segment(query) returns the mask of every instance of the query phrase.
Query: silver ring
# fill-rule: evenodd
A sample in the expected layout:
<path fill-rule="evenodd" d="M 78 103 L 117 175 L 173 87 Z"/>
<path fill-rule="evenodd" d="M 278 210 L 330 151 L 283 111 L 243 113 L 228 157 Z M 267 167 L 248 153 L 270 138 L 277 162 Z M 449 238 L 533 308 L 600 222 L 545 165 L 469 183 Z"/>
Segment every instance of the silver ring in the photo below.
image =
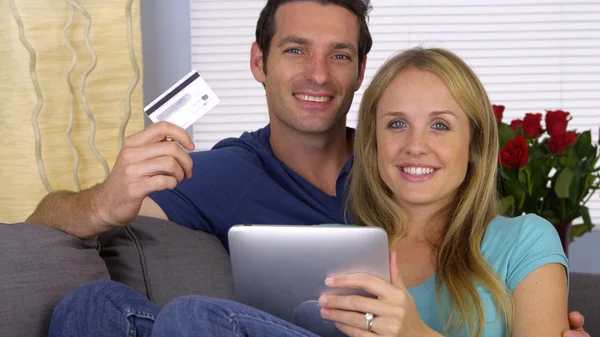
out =
<path fill-rule="evenodd" d="M 372 327 L 374 318 L 374 315 L 371 313 L 365 313 L 365 329 L 367 332 L 371 332 Z"/>

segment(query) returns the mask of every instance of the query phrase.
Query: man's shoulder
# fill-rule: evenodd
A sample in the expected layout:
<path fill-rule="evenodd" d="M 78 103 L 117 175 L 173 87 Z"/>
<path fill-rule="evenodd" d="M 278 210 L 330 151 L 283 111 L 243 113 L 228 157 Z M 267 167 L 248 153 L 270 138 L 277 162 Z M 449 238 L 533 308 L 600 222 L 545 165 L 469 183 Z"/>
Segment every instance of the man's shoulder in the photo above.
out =
<path fill-rule="evenodd" d="M 247 164 L 251 164 L 262 165 L 266 161 L 275 159 L 268 142 L 268 127 L 251 132 L 245 132 L 239 137 L 226 138 L 216 143 L 210 150 L 193 152 L 190 155 L 196 164 L 206 166 L 220 166 L 232 164 L 242 165 Z"/>

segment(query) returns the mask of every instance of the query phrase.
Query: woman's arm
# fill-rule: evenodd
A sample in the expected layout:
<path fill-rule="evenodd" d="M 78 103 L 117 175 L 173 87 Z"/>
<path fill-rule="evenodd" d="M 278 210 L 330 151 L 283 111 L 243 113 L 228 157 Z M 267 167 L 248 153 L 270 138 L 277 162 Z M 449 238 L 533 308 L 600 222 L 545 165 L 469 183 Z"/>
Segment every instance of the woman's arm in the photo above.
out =
<path fill-rule="evenodd" d="M 557 263 L 551 263 L 539 267 L 526 276 L 518 285 L 513 292 L 514 314 L 512 337 L 523 337 L 540 336 L 549 337 L 553 336 L 560 337 L 565 331 L 569 330 L 569 323 L 567 318 L 568 292 L 567 277 L 565 267 Z"/>

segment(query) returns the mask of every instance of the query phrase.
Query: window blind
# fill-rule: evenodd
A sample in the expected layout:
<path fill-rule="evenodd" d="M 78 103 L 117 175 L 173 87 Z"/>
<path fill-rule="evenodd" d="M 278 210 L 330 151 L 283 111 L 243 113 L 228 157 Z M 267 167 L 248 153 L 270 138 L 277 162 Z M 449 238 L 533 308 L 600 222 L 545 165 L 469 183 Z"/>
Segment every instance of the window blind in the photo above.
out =
<path fill-rule="evenodd" d="M 593 140 L 598 142 L 600 122 L 600 1 L 563 1 L 521 0 L 477 1 L 473 0 L 445 1 L 372 0 L 373 7 L 369 23 L 374 43 L 368 58 L 365 81 L 356 95 L 348 117 L 348 126 L 356 127 L 358 105 L 364 89 L 379 66 L 395 52 L 416 46 L 448 48 L 462 57 L 477 73 L 487 90 L 493 104 L 505 105 L 504 121 L 508 123 L 513 119 L 522 118 L 526 112 L 541 112 L 558 109 L 569 111 L 573 117 L 569 127 L 581 130 L 592 130 Z M 197 149 L 208 149 L 220 139 L 239 136 L 243 132 L 257 129 L 269 123 L 263 87 L 254 80 L 249 69 L 249 55 L 258 16 L 265 2 L 261 0 L 230 1 L 226 0 L 190 0 L 191 38 L 192 63 L 221 99 L 221 103 L 195 124 L 193 134 Z M 594 223 L 600 224 L 600 196 L 596 195 L 588 203 Z"/>

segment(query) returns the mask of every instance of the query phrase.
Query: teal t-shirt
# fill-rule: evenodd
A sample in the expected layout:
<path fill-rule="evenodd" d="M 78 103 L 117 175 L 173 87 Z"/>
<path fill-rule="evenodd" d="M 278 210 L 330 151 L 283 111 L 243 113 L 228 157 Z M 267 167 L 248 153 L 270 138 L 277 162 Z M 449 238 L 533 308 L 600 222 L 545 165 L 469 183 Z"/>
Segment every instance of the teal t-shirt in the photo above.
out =
<path fill-rule="evenodd" d="M 505 283 L 511 293 L 518 285 L 530 272 L 543 265 L 553 263 L 559 263 L 563 265 L 568 275 L 568 261 L 563 251 L 559 237 L 553 226 L 546 220 L 533 214 L 509 218 L 499 216 L 492 220 L 487 229 L 481 245 L 483 255 Z M 442 321 L 436 296 L 435 275 L 422 284 L 408 289 L 414 299 L 419 313 L 424 322 L 431 328 L 442 334 Z M 483 337 L 504 337 L 506 328 L 503 322 L 496 314 L 496 309 L 490 292 L 482 286 L 477 286 L 478 292 L 482 300 L 485 312 L 485 322 Z M 442 289 L 441 300 L 444 304 L 442 309 L 449 313 L 449 297 Z M 467 336 L 465 330 L 460 336 Z"/>

